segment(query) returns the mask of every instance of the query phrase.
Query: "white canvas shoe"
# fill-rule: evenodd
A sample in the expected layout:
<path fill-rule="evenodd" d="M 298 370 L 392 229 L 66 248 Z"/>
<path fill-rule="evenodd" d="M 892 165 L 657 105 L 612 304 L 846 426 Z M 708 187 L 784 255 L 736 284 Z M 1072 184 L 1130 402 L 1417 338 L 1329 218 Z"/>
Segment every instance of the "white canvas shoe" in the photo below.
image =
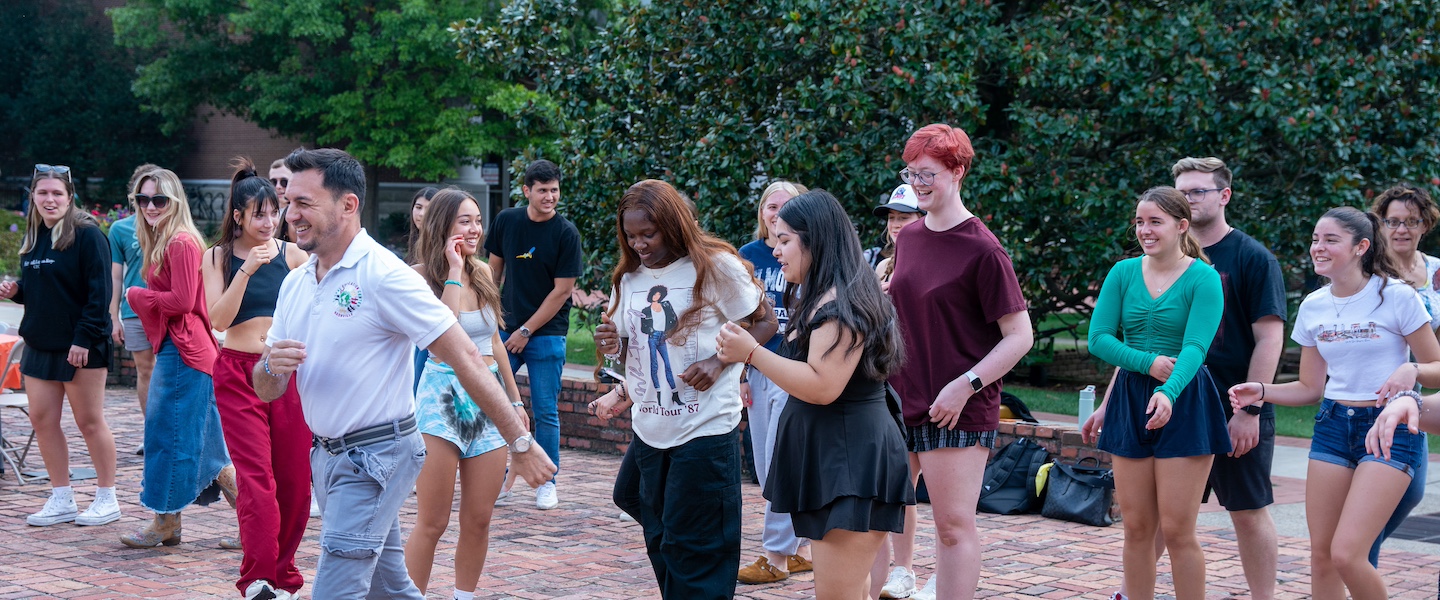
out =
<path fill-rule="evenodd" d="M 116 499 L 112 496 L 106 499 L 97 499 L 82 513 L 73 520 L 77 525 L 86 526 L 95 526 L 107 524 L 116 521 L 122 516 Z"/>
<path fill-rule="evenodd" d="M 536 489 L 536 507 L 541 510 L 549 510 L 558 507 L 558 496 L 554 482 L 548 482 Z"/>
<path fill-rule="evenodd" d="M 41 511 L 28 516 L 26 520 L 30 526 L 48 526 L 56 524 L 75 521 L 78 514 L 78 507 L 72 494 L 63 500 L 52 494 Z"/>

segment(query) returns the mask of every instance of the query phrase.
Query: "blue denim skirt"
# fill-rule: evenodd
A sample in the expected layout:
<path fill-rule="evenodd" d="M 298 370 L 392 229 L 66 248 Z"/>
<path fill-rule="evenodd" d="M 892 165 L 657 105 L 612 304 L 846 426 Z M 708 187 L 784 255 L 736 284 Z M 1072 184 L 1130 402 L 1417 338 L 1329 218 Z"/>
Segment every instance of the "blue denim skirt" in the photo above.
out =
<path fill-rule="evenodd" d="M 1097 445 L 1099 449 L 1124 458 L 1172 458 L 1230 453 L 1232 449 L 1221 395 L 1207 368 L 1202 366 L 1190 382 L 1172 402 L 1172 414 L 1166 425 L 1158 429 L 1145 429 L 1149 418 L 1145 411 L 1153 392 L 1162 383 L 1147 374 L 1139 374 L 1120 369 L 1106 407 L 1105 419 Z"/>
<path fill-rule="evenodd" d="M 221 469 L 230 463 L 223 435 L 211 376 L 187 366 L 168 337 L 157 352 L 146 409 L 144 439 L 144 468 L 140 501 L 143 506 L 157 513 L 176 513 L 193 503 L 205 505 L 219 499 L 219 489 L 214 482 Z"/>

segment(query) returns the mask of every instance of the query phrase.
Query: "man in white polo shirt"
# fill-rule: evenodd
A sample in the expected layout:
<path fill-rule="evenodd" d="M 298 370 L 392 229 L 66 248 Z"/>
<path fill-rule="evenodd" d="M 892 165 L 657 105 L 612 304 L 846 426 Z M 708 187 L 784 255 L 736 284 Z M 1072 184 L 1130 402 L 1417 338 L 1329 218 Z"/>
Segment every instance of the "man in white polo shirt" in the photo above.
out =
<path fill-rule="evenodd" d="M 279 397 L 295 374 L 306 421 L 316 438 L 311 458 L 314 485 L 324 517 L 321 556 L 310 594 L 318 600 L 374 597 L 423 599 L 405 568 L 398 514 L 422 467 L 426 452 L 413 416 L 413 346 L 423 347 L 453 367 L 463 387 L 511 445 L 512 469 L 534 487 L 549 481 L 557 469 L 544 451 L 532 450 L 534 441 L 447 306 L 442 305 L 419 275 L 362 230 L 359 215 L 366 183 L 362 166 L 353 157 L 336 149 L 298 150 L 285 159 L 292 174 L 287 194 L 292 201 L 286 217 L 299 247 L 312 254 L 309 263 L 289 274 L 282 285 L 273 324 L 266 338 L 269 347 L 254 373 L 255 391 L 266 401 Z"/>

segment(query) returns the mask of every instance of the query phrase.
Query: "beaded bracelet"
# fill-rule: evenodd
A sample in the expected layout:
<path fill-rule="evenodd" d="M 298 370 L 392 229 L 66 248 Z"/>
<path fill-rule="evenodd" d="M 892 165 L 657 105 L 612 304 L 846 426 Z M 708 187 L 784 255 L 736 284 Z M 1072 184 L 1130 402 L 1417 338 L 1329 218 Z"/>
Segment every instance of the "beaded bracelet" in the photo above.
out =
<path fill-rule="evenodd" d="M 460 281 L 452 280 L 446 280 L 444 283 L 445 286 L 453 285 L 457 287 L 464 287 Z"/>

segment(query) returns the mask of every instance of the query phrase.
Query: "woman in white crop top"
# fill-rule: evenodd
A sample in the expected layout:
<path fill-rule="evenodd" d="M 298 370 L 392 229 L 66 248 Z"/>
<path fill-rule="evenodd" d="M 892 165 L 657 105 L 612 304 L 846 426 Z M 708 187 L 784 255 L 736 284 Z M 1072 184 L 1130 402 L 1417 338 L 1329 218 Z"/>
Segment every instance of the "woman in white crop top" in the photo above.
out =
<path fill-rule="evenodd" d="M 1306 492 L 1306 512 L 1312 546 L 1312 596 L 1319 600 L 1345 599 L 1346 589 L 1356 599 L 1387 598 L 1385 583 L 1367 559 L 1368 551 L 1410 484 L 1419 462 L 1428 458 L 1424 437 L 1407 431 L 1397 432 L 1389 456 L 1375 456 L 1358 447 L 1359 434 L 1369 430 L 1389 400 L 1413 395 L 1416 382 L 1432 387 L 1440 385 L 1440 345 L 1429 327 L 1430 319 L 1414 288 L 1402 282 L 1388 254 L 1379 216 L 1347 207 L 1331 209 L 1316 224 L 1309 252 L 1316 272 L 1331 283 L 1306 297 L 1299 310 L 1291 338 L 1302 346 L 1299 381 L 1283 384 L 1241 383 L 1229 391 L 1236 410 L 1262 401 L 1293 406 L 1321 403 L 1310 450 Z"/>
<path fill-rule="evenodd" d="M 490 417 L 483 413 L 460 385 L 452 369 L 431 356 L 425 363 L 416 394 L 416 416 L 428 453 L 417 482 L 417 524 L 404 548 L 408 573 L 422 593 L 427 590 L 439 537 L 449 528 L 457 469 L 461 483 L 460 532 L 454 559 L 457 597 L 467 597 L 474 592 L 486 560 L 492 511 L 506 473 L 505 442 Z M 508 361 L 495 361 L 494 355 L 505 356 L 498 330 L 501 310 L 499 291 L 486 264 L 477 255 L 483 233 L 479 206 L 473 196 L 455 187 L 437 192 L 426 207 L 415 255 L 422 263 L 414 266 L 444 303 L 452 309 L 507 393 L 522 422 L 528 423 Z"/>

